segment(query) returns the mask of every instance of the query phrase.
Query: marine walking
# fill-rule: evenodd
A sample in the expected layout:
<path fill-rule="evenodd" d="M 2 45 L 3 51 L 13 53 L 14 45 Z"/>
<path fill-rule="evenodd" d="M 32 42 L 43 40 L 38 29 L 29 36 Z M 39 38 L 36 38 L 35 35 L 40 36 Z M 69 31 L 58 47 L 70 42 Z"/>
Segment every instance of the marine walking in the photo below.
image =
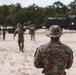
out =
<path fill-rule="evenodd" d="M 14 39 L 17 33 L 18 33 L 18 42 L 19 50 L 23 52 L 24 46 L 24 31 L 23 27 L 20 23 L 17 24 L 17 28 L 14 33 Z"/>

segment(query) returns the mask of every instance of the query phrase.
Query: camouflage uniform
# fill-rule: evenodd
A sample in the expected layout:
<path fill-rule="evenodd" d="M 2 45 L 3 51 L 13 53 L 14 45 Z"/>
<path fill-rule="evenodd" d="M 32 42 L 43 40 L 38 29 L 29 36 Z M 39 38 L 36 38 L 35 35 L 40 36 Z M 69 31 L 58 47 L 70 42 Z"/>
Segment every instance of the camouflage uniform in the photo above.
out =
<path fill-rule="evenodd" d="M 46 75 L 66 75 L 65 69 L 69 69 L 72 65 L 73 61 L 73 53 L 70 47 L 64 44 L 59 41 L 50 41 L 49 43 L 42 45 L 39 47 L 37 49 L 35 53 L 35 54 L 34 58 L 35 56 L 34 63 L 35 67 L 39 68 L 43 68 L 45 69 L 41 72 L 44 73 Z M 57 34 L 52 34 L 51 36 L 51 33 L 55 30 L 52 31 L 51 29 L 51 32 L 49 36 L 52 37 L 56 37 L 54 38 L 62 36 L 58 34 L 62 34 L 63 33 L 59 33 L 56 35 Z"/>
<path fill-rule="evenodd" d="M 18 44 L 21 51 L 23 52 L 24 44 L 24 30 L 21 24 L 18 24 L 17 27 L 19 27 L 15 30 L 14 34 L 14 38 L 17 33 L 18 33 Z"/>
<path fill-rule="evenodd" d="M 30 30 L 31 40 L 34 40 L 35 42 L 35 36 L 36 30 L 35 32 L 35 27 L 32 23 L 30 26 Z"/>

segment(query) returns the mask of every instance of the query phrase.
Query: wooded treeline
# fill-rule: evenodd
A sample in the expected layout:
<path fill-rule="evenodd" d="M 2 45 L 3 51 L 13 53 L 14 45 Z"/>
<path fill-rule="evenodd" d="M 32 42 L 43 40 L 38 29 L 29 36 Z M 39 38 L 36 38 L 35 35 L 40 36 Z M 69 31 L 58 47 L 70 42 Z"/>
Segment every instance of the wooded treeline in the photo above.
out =
<path fill-rule="evenodd" d="M 54 3 L 53 4 L 53 5 L 48 6 L 44 8 L 42 7 L 40 7 L 34 4 L 27 7 L 24 7 L 24 8 L 18 3 L 14 5 L 15 4 L 8 5 L 4 5 L 0 6 L 0 25 L 5 25 L 3 24 L 10 26 L 16 26 L 18 22 L 19 23 L 24 24 L 26 22 L 27 24 L 28 21 L 32 21 L 34 24 L 39 25 L 44 25 L 48 17 L 67 17 L 69 15 L 76 15 L 76 0 L 75 0 L 68 5 L 67 6 L 65 5 L 59 1 L 58 1 Z"/>

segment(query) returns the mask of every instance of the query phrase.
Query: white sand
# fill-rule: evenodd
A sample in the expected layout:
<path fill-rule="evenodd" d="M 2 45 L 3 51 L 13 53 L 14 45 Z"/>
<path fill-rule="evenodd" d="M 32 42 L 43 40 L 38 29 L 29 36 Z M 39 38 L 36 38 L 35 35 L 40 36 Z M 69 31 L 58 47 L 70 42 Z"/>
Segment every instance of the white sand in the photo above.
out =
<path fill-rule="evenodd" d="M 1 39 L 0 40 L 0 75 L 44 75 L 41 73 L 42 69 L 38 69 L 34 67 L 34 62 L 33 64 L 34 58 L 34 54 L 36 50 L 37 47 L 45 43 L 48 43 L 50 40 L 50 38 L 46 36 L 46 30 L 37 30 L 36 39 L 36 41 L 31 41 L 30 39 L 30 35 L 26 33 L 28 33 L 28 29 L 25 33 L 25 37 L 24 35 L 25 39 L 24 46 L 24 51 L 23 53 L 19 51 L 18 45 L 17 42 L 17 34 L 14 40 L 13 38 L 13 34 L 8 34 L 7 32 L 6 36 L 6 40 L 5 41 Z M 65 44 L 66 44 L 72 48 L 74 55 L 74 61 L 72 67 L 70 69 L 66 70 L 67 74 L 68 75 L 76 75 L 76 35 L 75 31 L 70 31 L 66 30 L 65 32 L 64 30 L 64 33 L 61 37 L 61 42 Z"/>

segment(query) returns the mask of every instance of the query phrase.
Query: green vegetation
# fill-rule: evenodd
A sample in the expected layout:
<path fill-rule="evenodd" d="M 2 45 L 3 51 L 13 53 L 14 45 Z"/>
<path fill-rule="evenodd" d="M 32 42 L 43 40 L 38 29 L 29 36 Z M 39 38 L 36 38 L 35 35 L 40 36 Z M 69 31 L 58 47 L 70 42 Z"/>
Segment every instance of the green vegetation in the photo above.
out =
<path fill-rule="evenodd" d="M 48 6 L 44 8 L 38 6 L 34 4 L 31 6 L 26 7 L 22 8 L 20 4 L 18 3 L 14 5 L 13 4 L 9 5 L 4 5 L 0 6 L 0 24 L 3 25 L 5 24 L 9 26 L 16 26 L 16 25 L 19 21 L 22 25 L 23 24 L 26 22 L 27 23 L 29 21 L 31 21 L 37 25 L 44 25 L 48 17 L 66 17 L 68 15 L 76 15 L 76 0 L 75 0 L 68 5 L 67 6 L 62 3 L 59 1 L 56 2 L 52 5 Z"/>

